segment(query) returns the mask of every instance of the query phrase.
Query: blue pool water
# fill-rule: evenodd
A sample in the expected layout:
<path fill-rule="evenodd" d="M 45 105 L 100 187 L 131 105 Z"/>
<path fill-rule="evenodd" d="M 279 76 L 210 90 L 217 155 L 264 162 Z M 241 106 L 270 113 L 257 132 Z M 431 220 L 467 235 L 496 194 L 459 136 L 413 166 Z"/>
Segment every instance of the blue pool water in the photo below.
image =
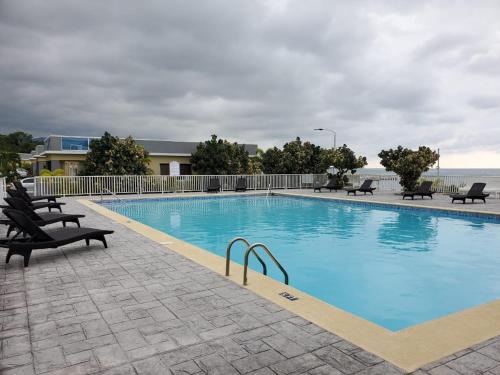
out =
<path fill-rule="evenodd" d="M 253 242 L 266 243 L 290 274 L 290 285 L 322 300 L 389 329 L 395 331 L 470 307 L 497 299 L 500 295 L 500 220 L 484 217 L 463 216 L 430 210 L 404 209 L 354 203 L 290 197 L 241 196 L 202 198 L 158 199 L 103 203 L 110 209 L 224 257 L 228 241 L 241 235 Z M 243 245 L 234 246 L 233 259 L 242 264 Z M 281 273 L 268 261 L 271 277 L 283 281 Z M 260 266 L 256 262 L 251 264 L 254 269 L 260 271 Z"/>

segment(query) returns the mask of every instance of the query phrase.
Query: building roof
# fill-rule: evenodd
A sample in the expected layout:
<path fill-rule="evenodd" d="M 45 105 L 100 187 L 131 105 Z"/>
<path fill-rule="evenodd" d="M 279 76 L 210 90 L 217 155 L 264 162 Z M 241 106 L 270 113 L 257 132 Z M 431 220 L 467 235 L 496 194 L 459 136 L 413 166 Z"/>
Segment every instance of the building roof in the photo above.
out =
<path fill-rule="evenodd" d="M 199 142 L 188 142 L 165 140 L 139 139 L 134 139 L 137 144 L 141 145 L 152 155 L 191 155 L 196 149 Z M 86 153 L 86 151 L 78 150 L 62 150 L 61 143 L 62 137 L 75 138 L 95 139 L 99 137 L 66 136 L 60 135 L 49 135 L 44 140 L 44 145 L 36 146 L 36 149 L 31 153 L 35 156 L 41 156 L 42 154 L 55 153 Z M 243 144 L 247 152 L 252 156 L 256 155 L 257 148 L 257 144 Z"/>

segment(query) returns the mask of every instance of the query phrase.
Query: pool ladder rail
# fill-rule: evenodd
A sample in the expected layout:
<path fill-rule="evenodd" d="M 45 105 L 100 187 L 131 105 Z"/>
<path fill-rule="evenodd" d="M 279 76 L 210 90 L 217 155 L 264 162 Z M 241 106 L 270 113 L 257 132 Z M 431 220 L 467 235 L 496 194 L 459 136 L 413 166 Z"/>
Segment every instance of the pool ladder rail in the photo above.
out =
<path fill-rule="evenodd" d="M 103 200 L 103 195 L 104 193 L 108 193 L 109 194 L 120 202 L 123 202 L 123 200 L 117 196 L 117 194 L 106 188 L 102 188 L 100 194 L 100 201 L 102 204 Z"/>
<path fill-rule="evenodd" d="M 278 268 L 280 269 L 284 276 L 284 282 L 287 286 L 289 283 L 289 279 L 288 274 L 284 268 L 279 262 L 266 245 L 262 243 L 256 243 L 251 245 L 248 240 L 242 237 L 237 237 L 230 241 L 227 247 L 226 254 L 226 270 L 225 275 L 229 277 L 230 271 L 230 257 L 231 249 L 234 244 L 238 242 L 243 242 L 247 247 L 244 257 L 244 266 L 243 285 L 247 285 L 248 278 L 247 280 L 249 258 L 250 254 L 254 255 L 262 266 L 263 271 L 262 271 L 264 275 L 267 275 L 267 267 L 265 263 L 262 259 L 257 253 L 256 249 L 260 248 L 264 250 Z"/>

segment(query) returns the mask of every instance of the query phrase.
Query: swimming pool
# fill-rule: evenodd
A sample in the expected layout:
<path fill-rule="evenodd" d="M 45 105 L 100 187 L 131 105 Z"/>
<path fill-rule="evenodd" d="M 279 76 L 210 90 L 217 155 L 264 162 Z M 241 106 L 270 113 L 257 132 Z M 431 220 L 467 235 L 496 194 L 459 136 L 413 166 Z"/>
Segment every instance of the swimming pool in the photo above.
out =
<path fill-rule="evenodd" d="M 264 242 L 288 271 L 291 285 L 317 298 L 391 330 L 396 331 L 470 307 L 497 299 L 500 295 L 500 249 L 500 219 L 453 214 L 441 211 L 393 207 L 352 202 L 279 196 L 241 196 L 227 197 L 149 199 L 102 203 L 109 209 L 215 253 L 224 257 L 227 244 L 233 237 L 244 236 L 251 242 Z M 234 247 L 232 259 L 242 264 L 243 250 L 241 244 Z M 268 262 L 270 276 L 282 282 L 283 275 Z M 251 267 L 260 272 L 259 263 L 251 262 Z"/>

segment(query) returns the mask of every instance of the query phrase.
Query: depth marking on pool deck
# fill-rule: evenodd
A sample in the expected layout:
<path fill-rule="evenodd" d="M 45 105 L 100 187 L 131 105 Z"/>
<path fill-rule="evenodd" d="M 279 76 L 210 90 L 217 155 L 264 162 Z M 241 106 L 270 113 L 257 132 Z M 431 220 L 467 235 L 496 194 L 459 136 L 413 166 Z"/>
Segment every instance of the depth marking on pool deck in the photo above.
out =
<path fill-rule="evenodd" d="M 481 305 L 460 311 L 438 319 L 429 321 L 395 332 L 389 330 L 324 302 L 288 285 L 288 292 L 283 292 L 283 284 L 271 278 L 249 269 L 249 281 L 247 286 L 242 285 L 243 266 L 237 263 L 231 262 L 232 273 L 228 278 L 239 285 L 248 289 L 261 296 L 372 353 L 377 355 L 406 371 L 411 372 L 429 363 L 494 337 L 500 335 L 500 299 Z M 225 272 L 225 259 L 222 257 L 110 210 L 96 203 L 86 199 L 80 199 L 79 202 L 100 214 L 135 231 L 177 253 L 223 276 Z M 281 293 L 292 295 L 296 300 L 285 298 Z"/>

